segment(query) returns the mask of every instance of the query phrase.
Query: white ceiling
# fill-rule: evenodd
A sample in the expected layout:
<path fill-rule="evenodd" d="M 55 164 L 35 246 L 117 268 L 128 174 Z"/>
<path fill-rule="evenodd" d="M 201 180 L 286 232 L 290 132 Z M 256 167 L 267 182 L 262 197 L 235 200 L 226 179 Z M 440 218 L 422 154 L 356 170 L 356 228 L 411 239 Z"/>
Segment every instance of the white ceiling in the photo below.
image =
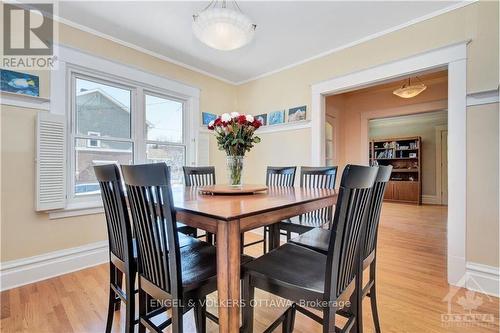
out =
<path fill-rule="evenodd" d="M 230 51 L 218 51 L 205 46 L 194 37 L 191 29 L 192 15 L 206 6 L 209 2 L 133 1 L 72 1 L 59 3 L 59 16 L 63 19 L 96 31 L 126 43 L 131 44 L 234 83 L 240 83 L 346 46 L 446 11 L 465 4 L 459 1 L 373 1 L 367 2 L 351 1 L 295 2 L 240 1 L 239 6 L 257 25 L 255 38 L 252 43 L 238 50 Z"/>

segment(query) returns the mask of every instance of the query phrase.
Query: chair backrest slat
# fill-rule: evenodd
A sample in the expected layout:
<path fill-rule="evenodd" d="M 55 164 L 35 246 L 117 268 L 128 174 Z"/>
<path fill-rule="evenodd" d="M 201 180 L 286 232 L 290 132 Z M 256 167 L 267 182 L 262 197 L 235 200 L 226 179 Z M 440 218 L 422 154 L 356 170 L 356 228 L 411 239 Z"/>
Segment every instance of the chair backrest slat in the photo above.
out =
<path fill-rule="evenodd" d="M 276 167 L 268 166 L 266 174 L 266 185 L 268 186 L 289 187 L 293 187 L 295 181 L 296 167 Z"/>
<path fill-rule="evenodd" d="M 326 280 L 327 281 L 326 290 L 330 293 L 330 297 L 338 297 L 349 285 L 353 280 L 356 274 L 360 251 L 361 239 L 366 220 L 366 215 L 372 190 L 379 167 L 371 167 L 351 165 L 347 165 L 343 173 L 339 191 L 330 241 L 328 250 Z"/>
<path fill-rule="evenodd" d="M 367 219 L 365 237 L 363 247 L 363 254 L 362 259 L 366 258 L 375 250 L 382 205 L 387 183 L 389 181 L 392 170 L 392 166 L 379 166 L 379 170 L 373 187 Z"/>
<path fill-rule="evenodd" d="M 188 167 L 184 166 L 183 169 L 184 174 L 185 186 L 208 186 L 216 184 L 215 175 L 215 167 Z"/>
<path fill-rule="evenodd" d="M 300 186 L 304 188 L 333 189 L 335 188 L 337 171 L 337 166 L 332 166 L 330 167 L 301 167 L 300 180 Z M 310 219 L 318 221 L 320 225 L 327 223 L 330 227 L 332 219 L 332 207 L 326 207 L 302 215 L 298 218 L 303 219 Z"/>
<path fill-rule="evenodd" d="M 118 166 L 114 164 L 106 165 L 94 166 L 94 171 L 100 186 L 108 233 L 109 247 L 111 253 L 121 260 L 125 262 L 133 258 L 132 231 L 123 187 L 120 172 Z"/>
<path fill-rule="evenodd" d="M 177 228 L 171 188 L 170 173 L 170 168 L 164 163 L 142 165 L 122 166 L 122 170 L 128 194 L 133 223 L 138 245 L 138 268 L 139 274 L 153 284 L 169 293 L 174 297 L 180 292 L 181 284 L 180 258 Z"/>

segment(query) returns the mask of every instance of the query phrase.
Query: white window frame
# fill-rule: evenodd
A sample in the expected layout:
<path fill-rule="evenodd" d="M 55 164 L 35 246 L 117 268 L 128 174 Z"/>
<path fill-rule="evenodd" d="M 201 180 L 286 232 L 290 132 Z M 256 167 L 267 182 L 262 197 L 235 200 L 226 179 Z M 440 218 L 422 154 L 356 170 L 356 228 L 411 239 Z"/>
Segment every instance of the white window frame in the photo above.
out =
<path fill-rule="evenodd" d="M 50 112 L 56 114 L 62 114 L 66 116 L 68 129 L 68 163 L 66 177 L 66 191 L 67 195 L 66 209 L 50 212 L 50 218 L 56 218 L 97 213 L 102 212 L 102 202 L 100 196 L 92 195 L 73 198 L 74 186 L 74 161 L 74 144 L 72 124 L 72 98 L 73 88 L 72 77 L 75 73 L 79 76 L 87 77 L 93 81 L 97 79 L 103 83 L 118 87 L 123 86 L 133 89 L 131 105 L 131 138 L 133 142 L 133 157 L 134 163 L 146 163 L 145 120 L 145 93 L 183 102 L 183 136 L 185 148 L 185 165 L 196 165 L 198 153 L 197 148 L 197 142 L 199 126 L 199 101 L 200 89 L 161 76 L 107 59 L 95 56 L 63 45 L 59 45 L 58 69 L 51 71 L 51 81 Z"/>
<path fill-rule="evenodd" d="M 189 137 L 188 133 L 189 129 L 187 125 L 187 118 L 185 110 L 187 101 L 182 99 L 167 95 L 159 91 L 155 90 L 143 90 L 142 95 L 144 98 L 143 102 L 144 118 L 143 125 L 144 141 L 144 158 L 147 159 L 145 153 L 146 155 L 147 145 L 150 144 L 156 144 L 161 146 L 182 147 L 184 150 L 184 165 L 187 165 L 188 160 L 189 144 Z M 175 142 L 163 141 L 147 140 L 147 133 L 145 124 L 146 120 L 146 101 L 145 96 L 147 95 L 170 100 L 182 103 L 182 121 L 183 125 L 182 134 L 182 143 Z"/>
<path fill-rule="evenodd" d="M 101 139 L 110 141 L 132 143 L 132 158 L 135 162 L 135 143 L 139 138 L 135 135 L 134 112 L 141 112 L 136 108 L 136 88 L 120 78 L 112 77 L 105 73 L 101 73 L 84 69 L 79 67 L 67 66 L 67 74 L 69 78 L 69 88 L 67 98 L 71 103 L 68 109 L 67 124 L 68 128 L 67 135 L 69 142 L 68 146 L 67 173 L 68 177 L 66 181 L 67 187 L 66 191 L 67 195 L 67 203 L 69 206 L 76 205 L 79 207 L 83 204 L 87 203 L 91 206 L 102 206 L 100 193 L 84 193 L 77 195 L 75 191 L 76 155 L 76 148 L 75 143 L 76 139 L 84 139 L 89 140 L 94 139 L 91 135 L 77 134 L 76 105 L 76 79 L 86 80 L 130 91 L 130 107 L 131 111 L 130 122 L 130 138 L 106 137 L 102 137 Z"/>

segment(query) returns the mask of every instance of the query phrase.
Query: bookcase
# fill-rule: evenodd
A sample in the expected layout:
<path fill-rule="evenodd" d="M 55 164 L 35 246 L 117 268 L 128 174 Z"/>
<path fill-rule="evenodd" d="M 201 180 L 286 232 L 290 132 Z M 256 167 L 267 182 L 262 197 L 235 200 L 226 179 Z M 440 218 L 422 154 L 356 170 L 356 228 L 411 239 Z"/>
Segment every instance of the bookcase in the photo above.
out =
<path fill-rule="evenodd" d="M 370 140 L 370 149 L 369 153 L 371 165 L 392 165 L 393 168 L 390 180 L 387 186 L 384 198 L 385 201 L 421 204 L 421 186 L 422 182 L 421 167 L 421 162 L 422 150 L 420 137 L 400 137 L 398 138 L 376 139 Z"/>

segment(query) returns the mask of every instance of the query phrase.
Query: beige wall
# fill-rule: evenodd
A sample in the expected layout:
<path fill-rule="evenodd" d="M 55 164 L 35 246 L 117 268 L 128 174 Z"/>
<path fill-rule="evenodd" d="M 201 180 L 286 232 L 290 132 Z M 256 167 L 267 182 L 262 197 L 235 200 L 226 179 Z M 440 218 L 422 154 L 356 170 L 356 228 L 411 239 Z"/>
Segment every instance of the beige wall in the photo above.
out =
<path fill-rule="evenodd" d="M 311 84 L 355 71 L 391 61 L 453 43 L 471 39 L 468 49 L 468 93 L 498 88 L 498 2 L 479 2 L 401 30 L 255 81 L 236 87 L 125 47 L 66 26 L 60 27 L 60 40 L 64 44 L 175 79 L 201 88 L 201 111 L 220 113 L 236 110 L 248 113 L 257 114 L 304 104 L 310 109 L 311 98 L 310 89 Z M 17 259 L 106 239 L 102 214 L 57 220 L 49 220 L 46 214 L 34 213 L 34 128 L 36 111 L 27 109 L 2 106 L 1 114 L 1 187 L 1 261 Z M 265 166 L 269 164 L 287 164 L 308 165 L 310 161 L 310 129 L 262 134 L 263 142 L 248 156 L 246 181 L 262 181 Z M 485 222 L 478 203 L 469 196 L 467 225 L 468 235 L 467 259 L 486 264 L 498 265 L 498 243 L 484 237 L 487 241 L 477 242 L 482 236 L 499 234 L 489 232 L 490 222 L 498 222 L 498 215 L 488 214 L 489 224 Z M 472 127 L 487 128 L 489 135 L 498 137 L 498 121 L 492 123 L 486 118 L 468 118 L 468 143 L 479 139 Z M 498 205 L 498 192 L 472 181 L 474 177 L 469 177 L 469 191 L 474 190 L 492 199 L 493 205 Z M 224 176 L 224 155 L 218 151 L 212 138 L 210 148 L 211 162 L 217 166 L 219 178 Z M 482 160 L 474 163 L 488 165 L 498 173 L 498 148 L 494 153 L 481 155 Z M 471 230 L 477 230 L 476 238 Z M 474 109 L 469 109 L 471 114 L 475 114 Z"/>
<path fill-rule="evenodd" d="M 237 87 L 238 111 L 257 114 L 298 105 L 311 106 L 311 85 L 315 83 L 367 68 L 466 40 L 471 40 L 467 47 L 467 93 L 497 89 L 499 84 L 499 56 L 498 52 L 499 40 L 499 2 L 480 1 L 459 9 L 332 54 L 245 84 Z M 469 194 L 467 201 L 468 212 L 467 221 L 467 260 L 498 266 L 498 238 L 491 240 L 498 232 L 489 232 L 490 224 L 483 219 L 479 197 Z M 310 130 L 299 131 L 279 133 L 266 135 L 261 145 L 271 148 L 282 142 L 281 147 L 286 147 L 286 156 L 293 156 L 298 165 L 310 165 L 310 154 L 303 154 L 303 150 L 298 142 L 309 140 Z M 475 118 L 473 122 L 468 116 L 468 144 L 478 141 L 481 133 L 470 130 L 472 126 L 488 129 L 491 136 L 498 136 L 498 122 L 491 122 L 486 118 Z M 468 193 L 478 193 L 492 199 L 492 210 L 498 211 L 498 191 L 483 187 L 469 178 Z M 498 149 L 492 149 L 490 154 L 483 154 L 479 163 L 490 166 L 498 174 Z M 256 164 L 249 165 L 247 172 L 249 176 L 262 172 L 269 161 L 263 158 L 258 160 Z M 472 238 L 472 230 L 477 230 L 479 235 L 489 234 L 491 238 L 484 237 L 484 241 L 479 241 L 480 237 Z M 498 225 L 498 213 L 491 213 L 488 217 Z M 349 163 L 359 161 L 360 151 Z M 261 156 L 270 156 L 271 152 L 266 150 Z M 469 114 L 475 114 L 473 107 L 468 109 Z M 498 182 L 491 182 L 492 186 L 498 186 Z M 469 162 L 473 156 L 470 152 L 468 158 Z M 283 160 L 281 164 L 287 164 L 288 160 Z"/>
<path fill-rule="evenodd" d="M 435 113 L 431 113 L 417 119 L 411 116 L 405 119 L 399 119 L 396 125 L 391 118 L 382 120 L 374 125 L 371 121 L 369 125 L 369 138 L 377 139 L 417 136 L 421 136 L 421 169 L 422 195 L 432 196 L 436 196 L 436 173 L 442 171 L 436 168 L 436 152 L 438 148 L 436 146 L 436 127 L 439 126 L 447 125 L 446 112 L 444 111 L 438 113 L 444 113 L 443 117 L 437 117 Z"/>
<path fill-rule="evenodd" d="M 467 260 L 493 266 L 498 266 L 499 256 L 499 167 L 499 103 L 468 108 L 467 121 L 467 151 L 468 155 L 467 164 L 467 190 L 469 194 L 467 198 Z"/>
<path fill-rule="evenodd" d="M 102 214 L 83 216 L 53 220 L 49 220 L 47 213 L 38 213 L 34 212 L 35 171 L 34 167 L 35 149 L 35 121 L 37 112 L 47 112 L 2 105 L 0 113 L 1 121 L 1 192 L 1 261 L 13 260 L 86 244 L 106 239 L 105 225 Z M 201 88 L 200 110 L 217 113 L 234 111 L 235 106 L 235 86 L 189 70 L 70 27 L 60 24 L 59 34 L 61 43 L 73 47 L 154 73 Z M 49 78 L 46 71 L 34 73 L 41 76 L 41 97 L 49 97 Z"/>

